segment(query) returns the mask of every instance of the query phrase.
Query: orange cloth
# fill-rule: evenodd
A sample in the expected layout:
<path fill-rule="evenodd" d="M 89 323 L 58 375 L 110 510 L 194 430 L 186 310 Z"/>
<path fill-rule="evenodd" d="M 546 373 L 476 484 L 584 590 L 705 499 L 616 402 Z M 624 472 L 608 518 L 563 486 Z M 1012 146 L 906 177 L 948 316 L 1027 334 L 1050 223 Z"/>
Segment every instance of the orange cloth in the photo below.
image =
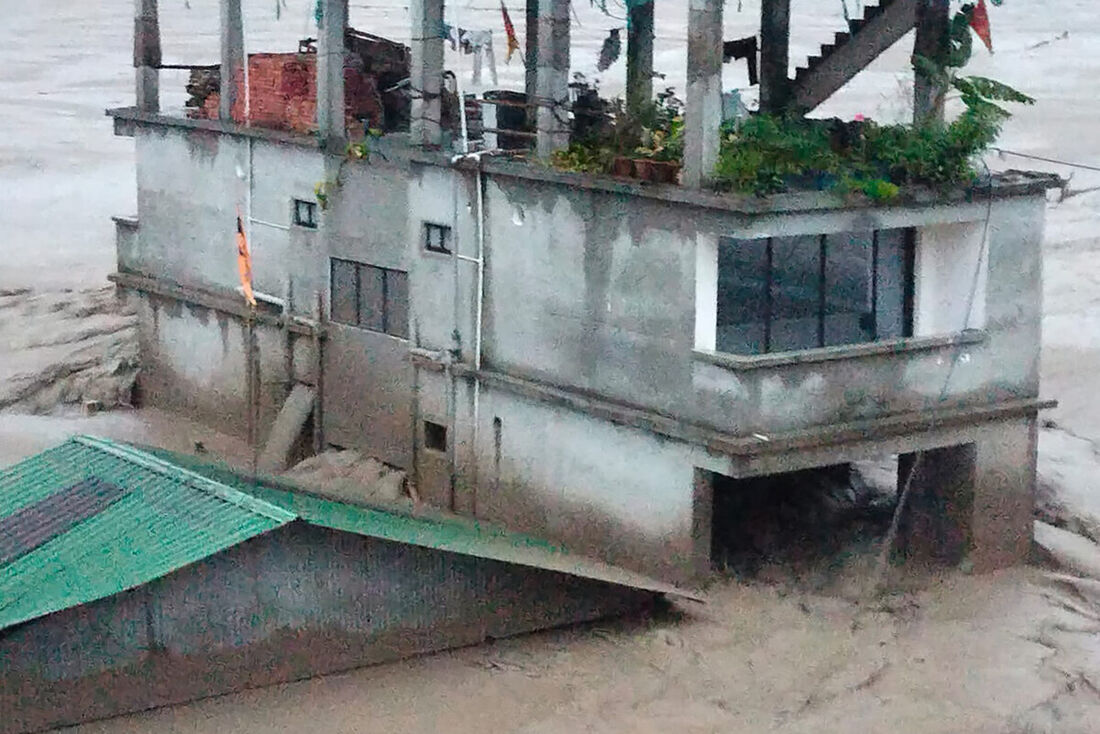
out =
<path fill-rule="evenodd" d="M 507 38 L 507 44 L 506 63 L 510 63 L 510 59 L 515 51 L 519 50 L 520 46 L 517 38 L 515 29 L 503 0 L 501 0 L 501 8 L 503 20 Z"/>
<path fill-rule="evenodd" d="M 257 304 L 253 294 L 252 285 L 251 258 L 241 218 L 238 213 L 237 220 L 237 232 L 236 236 L 237 250 L 237 258 L 242 287 L 246 301 L 254 308 Z"/>
<path fill-rule="evenodd" d="M 978 0 L 970 19 L 970 25 L 976 34 L 984 43 L 990 53 L 993 53 L 993 48 L 991 36 L 991 29 L 987 6 L 986 7 L 985 0 Z"/>

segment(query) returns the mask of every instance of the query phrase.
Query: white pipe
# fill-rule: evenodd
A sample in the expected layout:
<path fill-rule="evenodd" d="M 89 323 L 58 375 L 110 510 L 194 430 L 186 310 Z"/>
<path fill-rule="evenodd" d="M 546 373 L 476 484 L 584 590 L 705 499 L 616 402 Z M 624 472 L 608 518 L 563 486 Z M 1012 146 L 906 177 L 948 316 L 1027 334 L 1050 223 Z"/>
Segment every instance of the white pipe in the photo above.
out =
<path fill-rule="evenodd" d="M 289 225 L 284 225 L 266 221 L 258 218 L 249 217 L 250 222 L 271 228 L 287 231 L 291 230 Z"/>
<path fill-rule="evenodd" d="M 482 352 L 482 329 L 484 298 L 484 212 L 483 179 L 480 158 L 477 158 L 478 167 L 476 176 L 477 222 L 478 229 L 477 244 L 477 301 L 475 327 L 474 360 L 475 372 L 473 403 L 473 449 L 474 453 L 473 476 L 472 515 L 477 515 L 477 496 L 479 475 L 478 466 L 478 449 L 480 414 L 480 395 Z"/>

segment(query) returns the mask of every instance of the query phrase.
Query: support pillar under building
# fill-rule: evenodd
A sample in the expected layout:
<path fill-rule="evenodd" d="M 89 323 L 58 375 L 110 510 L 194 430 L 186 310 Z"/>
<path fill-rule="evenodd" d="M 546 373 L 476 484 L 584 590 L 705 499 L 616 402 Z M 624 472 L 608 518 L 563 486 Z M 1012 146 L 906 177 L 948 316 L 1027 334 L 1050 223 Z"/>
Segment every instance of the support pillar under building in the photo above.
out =
<path fill-rule="evenodd" d="M 968 559 L 976 572 L 995 570 L 1025 561 L 1029 555 L 1032 537 L 1036 458 L 1037 420 L 1032 417 L 986 425 L 977 431 L 971 443 L 902 455 L 899 459 L 899 492 L 919 456 L 900 524 L 897 549 L 902 558 L 951 565 Z"/>
<path fill-rule="evenodd" d="M 570 127 L 570 104 L 569 81 L 570 51 L 570 0 L 538 0 L 538 40 L 536 74 L 536 95 L 539 106 L 537 116 L 537 155 L 546 158 L 554 151 L 568 146 Z"/>
<path fill-rule="evenodd" d="M 344 71 L 346 52 L 345 38 L 348 14 L 348 0 L 321 0 L 322 14 L 318 32 L 317 95 L 317 119 L 318 135 L 325 150 L 332 152 L 342 152 L 347 141 Z"/>
<path fill-rule="evenodd" d="M 626 99 L 628 110 L 638 110 L 653 98 L 653 56 L 654 34 L 654 0 L 639 5 L 628 5 L 628 15 L 626 61 Z"/>
<path fill-rule="evenodd" d="M 159 68 L 162 63 L 157 0 L 135 0 L 135 13 L 133 63 L 135 70 L 135 83 L 136 107 L 143 112 L 159 113 Z"/>
<path fill-rule="evenodd" d="M 441 110 L 442 77 L 444 61 L 444 40 L 441 36 L 444 10 L 443 0 L 411 0 L 409 7 L 411 22 L 411 62 L 410 79 L 412 98 L 411 105 L 410 140 L 414 146 L 438 147 L 442 144 Z"/>
<path fill-rule="evenodd" d="M 219 118 L 224 121 L 232 120 L 232 110 L 237 100 L 238 87 L 237 80 L 243 78 L 245 59 L 241 0 L 220 0 L 220 79 Z"/>
<path fill-rule="evenodd" d="M 723 29 L 722 12 L 723 0 L 689 0 L 686 105 L 684 120 L 684 155 L 682 181 L 684 186 L 699 187 L 710 178 L 718 158 L 722 109 L 721 101 L 722 87 L 722 41 Z"/>

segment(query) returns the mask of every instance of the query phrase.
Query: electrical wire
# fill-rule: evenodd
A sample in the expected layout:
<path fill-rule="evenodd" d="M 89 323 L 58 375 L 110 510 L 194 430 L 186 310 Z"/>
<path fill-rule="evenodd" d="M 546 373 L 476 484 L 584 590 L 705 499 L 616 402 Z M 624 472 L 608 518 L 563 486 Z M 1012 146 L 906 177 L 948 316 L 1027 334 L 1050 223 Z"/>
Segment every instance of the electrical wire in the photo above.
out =
<path fill-rule="evenodd" d="M 900 526 L 901 517 L 910 496 L 914 479 L 924 457 L 924 451 L 917 451 L 901 489 L 891 522 L 877 560 L 872 589 L 878 591 L 882 590 L 889 560 Z M 987 259 L 988 243 L 993 201 L 993 186 L 992 175 L 988 165 L 983 161 L 989 181 L 987 195 L 987 205 L 982 237 L 967 302 L 962 330 L 969 328 L 975 304 L 982 271 Z M 955 350 L 937 401 L 941 405 L 947 400 L 950 384 L 960 360 L 965 345 L 959 345 Z M 934 414 L 933 418 L 924 434 L 931 435 L 937 427 Z"/>
<path fill-rule="evenodd" d="M 1009 155 L 1026 159 L 1030 159 L 1078 169 L 1100 172 L 1100 166 L 1091 164 L 1077 163 L 1036 155 L 1018 152 L 991 146 L 991 149 L 1003 155 Z"/>

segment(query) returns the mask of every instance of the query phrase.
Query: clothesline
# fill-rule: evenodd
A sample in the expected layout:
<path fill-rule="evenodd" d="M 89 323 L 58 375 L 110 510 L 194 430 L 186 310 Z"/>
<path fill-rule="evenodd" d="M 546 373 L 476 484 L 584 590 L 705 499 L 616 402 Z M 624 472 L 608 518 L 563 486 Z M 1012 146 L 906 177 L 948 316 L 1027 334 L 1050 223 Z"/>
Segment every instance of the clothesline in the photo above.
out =
<path fill-rule="evenodd" d="M 1055 164 L 1078 169 L 1100 172 L 1100 166 L 1091 164 L 1077 163 L 1046 157 L 1017 152 L 992 146 L 991 145 L 990 149 L 999 153 L 1012 156 Z"/>

